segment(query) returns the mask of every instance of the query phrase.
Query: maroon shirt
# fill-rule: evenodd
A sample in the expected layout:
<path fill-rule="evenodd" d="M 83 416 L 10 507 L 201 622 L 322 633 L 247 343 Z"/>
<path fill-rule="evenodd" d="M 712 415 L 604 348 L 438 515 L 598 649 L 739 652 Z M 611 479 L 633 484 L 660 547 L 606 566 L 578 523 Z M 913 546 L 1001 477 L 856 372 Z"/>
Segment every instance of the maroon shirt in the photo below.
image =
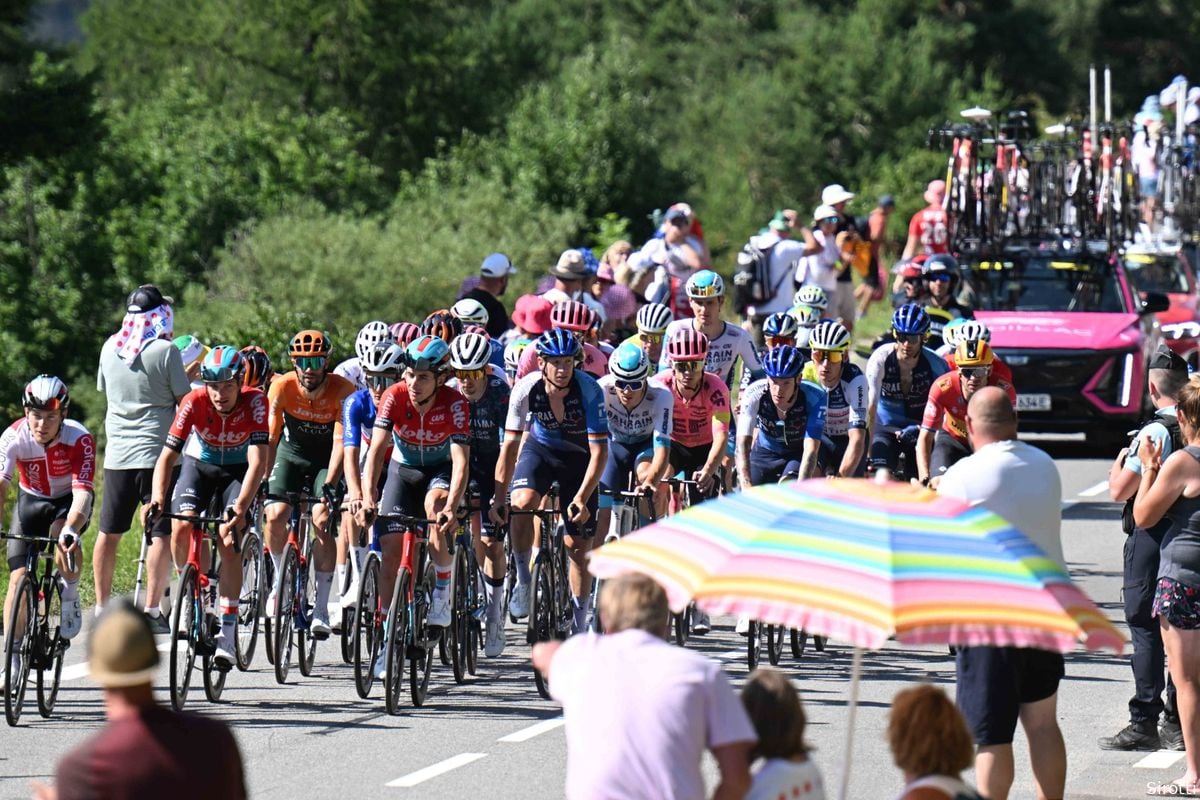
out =
<path fill-rule="evenodd" d="M 242 763 L 235 739 L 224 723 L 197 715 L 173 712 L 158 706 L 145 707 L 136 717 L 110 722 L 99 732 L 63 758 L 57 767 L 56 788 L 60 800 L 103 798 L 122 800 L 169 797 L 173 800 L 210 800 L 246 797 Z"/>

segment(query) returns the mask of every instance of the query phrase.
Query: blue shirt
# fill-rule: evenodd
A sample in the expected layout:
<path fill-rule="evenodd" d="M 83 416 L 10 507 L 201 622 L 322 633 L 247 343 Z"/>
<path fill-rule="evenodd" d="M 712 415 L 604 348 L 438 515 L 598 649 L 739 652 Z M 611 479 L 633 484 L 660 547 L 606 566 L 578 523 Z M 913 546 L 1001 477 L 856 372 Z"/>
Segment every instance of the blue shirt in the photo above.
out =
<path fill-rule="evenodd" d="M 768 379 L 762 379 L 751 384 L 740 403 L 738 430 L 746 435 L 754 430 L 752 448 L 778 455 L 802 455 L 804 439 L 818 439 L 823 435 L 827 397 L 823 387 L 808 381 L 798 381 L 796 397 L 792 405 L 782 417 L 770 395 Z"/>
<path fill-rule="evenodd" d="M 556 449 L 588 452 L 589 441 L 607 442 L 608 428 L 603 393 L 595 378 L 579 369 L 575 369 L 563 401 L 563 417 L 561 421 L 555 418 L 541 371 L 533 372 L 518 381 L 513 388 L 505 429 L 511 432 L 528 432 L 535 442 Z"/>

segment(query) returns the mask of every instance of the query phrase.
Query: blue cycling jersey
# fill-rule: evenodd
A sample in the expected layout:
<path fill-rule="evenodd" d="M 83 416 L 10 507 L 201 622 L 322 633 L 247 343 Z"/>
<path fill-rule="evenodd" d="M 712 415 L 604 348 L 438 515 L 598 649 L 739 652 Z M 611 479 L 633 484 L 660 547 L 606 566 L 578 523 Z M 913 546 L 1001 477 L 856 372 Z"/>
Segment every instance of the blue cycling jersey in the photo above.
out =
<path fill-rule="evenodd" d="M 819 385 L 806 381 L 798 382 L 796 399 L 782 418 L 770 394 L 768 379 L 752 382 L 740 403 L 738 430 L 744 435 L 754 430 L 753 449 L 780 455 L 788 454 L 801 455 L 805 438 L 818 439 L 822 436 L 825 424 L 826 392 Z"/>
<path fill-rule="evenodd" d="M 896 353 L 896 343 L 890 342 L 879 347 L 871 356 L 866 371 L 869 395 L 869 408 L 875 408 L 876 426 L 904 427 L 921 423 L 932 383 L 949 369 L 945 361 L 929 348 L 922 348 L 921 354 L 911 372 L 910 381 L 906 392 L 903 387 L 901 366 Z"/>
<path fill-rule="evenodd" d="M 587 452 L 589 441 L 607 442 L 608 427 L 603 393 L 595 378 L 576 368 L 562 403 L 563 417 L 560 421 L 555 417 L 542 373 L 534 372 L 519 380 L 513 388 L 505 429 L 515 433 L 527 431 L 535 442 L 557 450 Z"/>
<path fill-rule="evenodd" d="M 511 390 L 504 378 L 489 372 L 487 387 L 479 401 L 470 401 L 471 454 L 473 459 L 480 455 L 488 456 L 498 454 L 503 439 L 504 425 L 510 400 Z M 448 384 L 462 392 L 462 388 L 455 378 Z"/>
<path fill-rule="evenodd" d="M 359 447 L 365 451 L 370 445 L 370 434 L 375 421 L 376 408 L 368 389 L 361 389 L 348 396 L 342 405 L 342 442 L 344 447 Z"/>

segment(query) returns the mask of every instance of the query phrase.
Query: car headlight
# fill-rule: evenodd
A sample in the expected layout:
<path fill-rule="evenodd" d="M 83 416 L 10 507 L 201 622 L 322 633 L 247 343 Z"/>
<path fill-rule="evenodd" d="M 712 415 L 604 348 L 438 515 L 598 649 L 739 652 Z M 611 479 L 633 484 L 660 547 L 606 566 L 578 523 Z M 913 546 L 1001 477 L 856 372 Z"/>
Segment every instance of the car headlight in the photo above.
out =
<path fill-rule="evenodd" d="M 1189 338 L 1200 338 L 1200 322 L 1192 321 L 1167 324 L 1161 326 L 1162 333 L 1169 339 L 1175 340 Z"/>

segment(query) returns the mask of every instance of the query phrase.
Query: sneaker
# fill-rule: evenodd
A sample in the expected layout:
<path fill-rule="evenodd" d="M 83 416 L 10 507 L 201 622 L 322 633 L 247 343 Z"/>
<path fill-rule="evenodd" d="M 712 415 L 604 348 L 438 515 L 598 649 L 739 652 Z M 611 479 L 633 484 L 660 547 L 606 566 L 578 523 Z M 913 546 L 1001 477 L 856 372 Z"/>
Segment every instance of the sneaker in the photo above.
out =
<path fill-rule="evenodd" d="M 263 612 L 265 616 L 272 618 L 275 616 L 277 603 L 277 594 L 275 589 L 273 588 L 270 592 L 267 598 L 265 607 Z"/>
<path fill-rule="evenodd" d="M 1160 737 L 1154 721 L 1146 722 L 1132 722 L 1112 737 L 1103 737 L 1098 740 L 1098 746 L 1104 750 L 1137 751 L 1152 751 L 1160 749 Z"/>
<path fill-rule="evenodd" d="M 694 635 L 704 635 L 710 632 L 711 628 L 711 622 L 708 614 L 699 609 L 694 609 L 692 613 L 692 621 L 691 630 Z"/>
<path fill-rule="evenodd" d="M 750 617 L 739 616 L 735 626 L 735 632 L 740 635 L 745 636 L 749 635 Z"/>
<path fill-rule="evenodd" d="M 530 594 L 530 584 L 523 584 L 518 582 L 513 591 L 509 606 L 510 615 L 516 620 L 527 617 L 529 612 Z"/>
<path fill-rule="evenodd" d="M 231 645 L 226 645 L 224 637 L 221 637 L 218 642 L 214 656 L 214 661 L 219 667 L 228 668 L 232 668 L 236 661 L 236 657 Z"/>
<path fill-rule="evenodd" d="M 152 616 L 148 614 L 145 615 L 148 621 L 150 629 L 154 635 L 170 635 L 170 625 L 167 617 L 161 614 Z"/>
<path fill-rule="evenodd" d="M 432 595 L 430 606 L 426 622 L 428 626 L 443 627 L 449 626 L 451 622 L 450 601 L 449 592 L 448 590 L 435 590 Z"/>
<path fill-rule="evenodd" d="M 1185 749 L 1182 731 L 1180 722 L 1178 718 L 1172 718 L 1164 716 L 1162 724 L 1159 728 L 1160 746 L 1161 749 L 1176 751 L 1184 751 Z"/>
<path fill-rule="evenodd" d="M 359 592 L 359 582 L 357 578 L 353 578 L 345 593 L 340 596 L 340 604 L 342 608 L 349 608 L 354 607 L 357 603 L 357 596 Z"/>
<path fill-rule="evenodd" d="M 490 618 L 486 626 L 484 649 L 484 653 L 487 658 L 495 658 L 500 656 L 503 652 L 506 646 L 506 641 L 505 628 L 502 619 L 494 619 Z"/>
<path fill-rule="evenodd" d="M 327 609 L 314 609 L 313 618 L 310 624 L 310 632 L 314 639 L 320 640 L 327 639 L 331 632 L 331 627 L 328 619 L 329 615 Z"/>
<path fill-rule="evenodd" d="M 72 639 L 80 632 L 82 625 L 82 614 L 80 601 L 77 597 L 71 600 L 62 600 L 60 636 L 68 640 Z"/>
<path fill-rule="evenodd" d="M 387 678 L 385 659 L 383 653 L 376 656 L 372 667 L 372 673 L 375 679 L 380 680 L 386 680 Z"/>

